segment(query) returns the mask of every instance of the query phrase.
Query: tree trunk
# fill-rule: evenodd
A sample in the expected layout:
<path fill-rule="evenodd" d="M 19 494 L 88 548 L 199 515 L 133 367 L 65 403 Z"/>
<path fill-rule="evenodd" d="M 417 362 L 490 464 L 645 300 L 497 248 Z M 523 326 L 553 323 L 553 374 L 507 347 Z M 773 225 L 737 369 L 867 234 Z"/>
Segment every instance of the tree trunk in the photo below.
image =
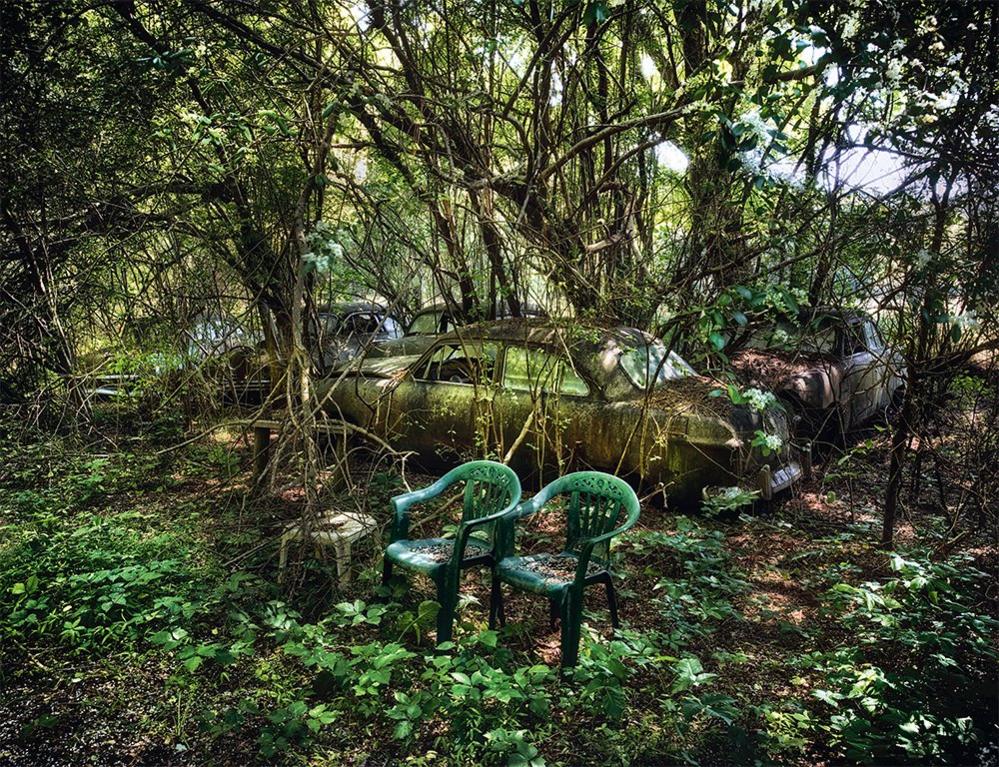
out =
<path fill-rule="evenodd" d="M 922 401 L 923 373 L 929 362 L 931 324 L 935 307 L 946 298 L 940 294 L 935 277 L 935 269 L 940 267 L 934 267 L 927 278 L 923 297 L 917 319 L 917 332 L 915 342 L 907 358 L 907 380 L 900 417 L 893 430 L 888 482 L 886 489 L 885 508 L 881 544 L 885 548 L 892 548 L 906 455 L 911 436 L 919 431 L 919 424 L 914 423 Z M 939 260 L 947 219 L 950 182 L 940 198 L 933 192 L 934 224 L 930 250 L 935 262 Z"/>

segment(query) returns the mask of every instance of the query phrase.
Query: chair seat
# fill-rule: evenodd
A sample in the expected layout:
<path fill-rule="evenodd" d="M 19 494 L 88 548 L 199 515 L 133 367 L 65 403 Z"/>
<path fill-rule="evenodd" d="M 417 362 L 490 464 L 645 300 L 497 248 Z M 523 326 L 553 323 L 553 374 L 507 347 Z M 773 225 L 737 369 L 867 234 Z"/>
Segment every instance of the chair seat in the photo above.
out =
<path fill-rule="evenodd" d="M 384 556 L 406 568 L 426 573 L 436 570 L 451 560 L 455 539 L 432 538 L 428 539 L 401 540 L 388 545 Z M 471 536 L 467 541 L 464 554 L 464 560 L 490 554 L 492 549 L 491 544 Z"/>
<path fill-rule="evenodd" d="M 524 556 L 505 557 L 497 564 L 497 573 L 502 581 L 521 589 L 540 594 L 549 594 L 562 590 L 574 580 L 579 559 L 573 554 L 564 552 L 559 554 L 542 553 Z M 591 561 L 587 565 L 587 578 L 596 575 L 607 569 L 600 563 Z"/>

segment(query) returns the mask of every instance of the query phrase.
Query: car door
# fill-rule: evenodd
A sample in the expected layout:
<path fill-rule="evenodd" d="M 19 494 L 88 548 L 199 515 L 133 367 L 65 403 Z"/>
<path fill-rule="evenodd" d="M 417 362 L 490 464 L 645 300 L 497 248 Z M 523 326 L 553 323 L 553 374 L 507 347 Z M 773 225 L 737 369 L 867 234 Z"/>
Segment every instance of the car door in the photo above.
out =
<path fill-rule="evenodd" d="M 873 357 L 872 366 L 872 384 L 875 388 L 875 396 L 872 404 L 874 411 L 868 415 L 885 412 L 890 406 L 895 392 L 902 383 L 901 373 L 902 365 L 902 360 L 887 347 L 875 322 L 869 318 L 864 318 L 863 323 L 864 333 L 868 349 Z"/>
<path fill-rule="evenodd" d="M 844 429 L 854 428 L 871 416 L 877 408 L 879 389 L 883 382 L 879 380 L 879 369 L 878 360 L 869 347 L 862 319 L 854 318 L 844 323 L 841 330 L 842 355 L 844 370 L 841 399 L 841 413 L 844 420 Z"/>
<path fill-rule="evenodd" d="M 404 381 L 400 382 L 393 393 L 391 419 L 394 425 L 393 444 L 399 449 L 416 451 L 424 462 L 448 464 L 467 459 L 479 451 L 483 432 L 488 426 L 498 355 L 497 344 L 488 342 L 441 340 L 416 362 Z"/>
<path fill-rule="evenodd" d="M 503 357 L 503 368 L 493 403 L 496 422 L 497 452 L 522 472 L 529 475 L 550 466 L 562 466 L 571 461 L 572 448 L 582 436 L 575 434 L 580 408 L 589 401 L 590 387 L 565 356 L 548 349 L 515 344 L 505 346 Z"/>

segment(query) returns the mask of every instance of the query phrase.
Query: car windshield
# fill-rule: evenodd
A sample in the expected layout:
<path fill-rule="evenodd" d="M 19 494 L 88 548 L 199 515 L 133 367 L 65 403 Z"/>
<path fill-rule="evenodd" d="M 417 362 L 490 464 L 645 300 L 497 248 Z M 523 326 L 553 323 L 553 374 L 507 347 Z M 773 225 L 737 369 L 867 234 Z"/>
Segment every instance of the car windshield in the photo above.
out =
<path fill-rule="evenodd" d="M 645 344 L 627 349 L 620 356 L 619 363 L 628 378 L 635 387 L 645 390 L 659 386 L 669 381 L 696 374 L 692 367 L 673 351 L 667 352 L 665 345 L 660 342 L 651 344 Z"/>
<path fill-rule="evenodd" d="M 427 312 L 416 315 L 406 332 L 411 335 L 416 334 L 435 334 L 442 331 L 440 328 L 442 316 L 442 312 Z"/>
<path fill-rule="evenodd" d="M 836 342 L 836 327 L 829 323 L 810 323 L 804 327 L 796 326 L 789 323 L 781 322 L 774 325 L 758 329 L 751 335 L 747 344 L 748 348 L 761 351 L 774 351 L 795 352 L 803 354 L 829 354 L 835 352 Z"/>
<path fill-rule="evenodd" d="M 393 317 L 385 315 L 382 319 L 380 327 L 380 332 L 385 336 L 393 339 L 401 337 L 403 333 L 397 321 Z"/>

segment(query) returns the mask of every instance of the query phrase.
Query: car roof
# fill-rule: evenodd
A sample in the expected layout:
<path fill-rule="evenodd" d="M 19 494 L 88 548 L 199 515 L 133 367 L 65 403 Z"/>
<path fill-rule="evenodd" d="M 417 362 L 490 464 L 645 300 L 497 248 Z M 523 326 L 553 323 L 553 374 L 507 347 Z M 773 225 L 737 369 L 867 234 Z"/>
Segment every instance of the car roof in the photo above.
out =
<path fill-rule="evenodd" d="M 386 307 L 379 303 L 370 301 L 355 301 L 353 302 L 327 303 L 319 306 L 318 311 L 324 313 L 341 315 L 341 316 L 357 312 L 363 312 L 386 313 Z"/>
<path fill-rule="evenodd" d="M 452 313 L 459 308 L 444 302 L 437 302 L 426 305 L 415 312 L 414 317 L 426 314 L 443 312 Z M 538 307 L 530 305 L 521 306 L 521 311 L 526 318 L 547 318 L 547 312 Z M 500 310 L 501 314 L 507 310 L 502 304 Z"/>
<path fill-rule="evenodd" d="M 602 327 L 581 322 L 546 318 L 516 318 L 481 322 L 465 326 L 440 336 L 440 340 L 471 341 L 504 341 L 543 345 L 556 345 L 574 351 L 600 351 L 610 343 L 625 346 L 654 342 L 655 338 L 649 334 L 635 328 L 625 327 Z"/>

